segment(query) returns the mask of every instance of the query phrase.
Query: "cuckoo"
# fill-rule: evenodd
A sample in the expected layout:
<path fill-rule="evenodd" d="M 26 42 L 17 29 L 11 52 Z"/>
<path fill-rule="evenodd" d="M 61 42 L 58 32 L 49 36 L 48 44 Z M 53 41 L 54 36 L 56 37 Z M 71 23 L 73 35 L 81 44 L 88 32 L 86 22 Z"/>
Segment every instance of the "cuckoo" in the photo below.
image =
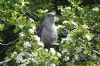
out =
<path fill-rule="evenodd" d="M 46 16 L 43 23 L 38 29 L 38 35 L 43 43 L 44 43 L 44 47 L 49 48 L 47 47 L 51 47 L 56 44 L 58 36 L 57 31 L 55 24 L 55 23 L 57 19 L 56 14 L 55 16 L 55 12 L 49 12 Z"/>

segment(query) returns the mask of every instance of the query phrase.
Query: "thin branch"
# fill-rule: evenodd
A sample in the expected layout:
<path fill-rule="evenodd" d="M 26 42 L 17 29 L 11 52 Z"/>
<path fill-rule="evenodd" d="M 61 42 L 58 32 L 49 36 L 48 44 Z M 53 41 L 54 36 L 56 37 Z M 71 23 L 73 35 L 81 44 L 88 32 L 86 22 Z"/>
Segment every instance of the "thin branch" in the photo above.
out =
<path fill-rule="evenodd" d="M 19 38 L 17 38 L 17 39 L 13 41 L 6 44 L 1 44 L 0 42 L 0 45 L 9 45 L 17 41 Z"/>
<path fill-rule="evenodd" d="M 8 62 L 12 60 L 10 59 L 6 59 L 8 60 L 5 60 L 1 62 L 0 61 L 0 65 L 4 65 L 3 64 Z"/>
<path fill-rule="evenodd" d="M 12 60 L 10 59 L 6 59 L 8 60 L 5 60 L 1 62 L 0 61 L 0 65 L 4 65 L 3 64 L 8 62 Z M 17 38 L 17 39 L 13 41 L 6 44 L 0 44 L 1 45 L 6 45 L 7 46 L 17 41 L 19 38 Z"/>
<path fill-rule="evenodd" d="M 5 46 L 7 46 L 17 41 L 19 38 L 17 38 L 17 39 L 13 41 L 6 44 L 0 44 L 0 45 Z M 1 55 L 5 50 L 7 47 L 6 47 L 1 51 L 0 52 Z"/>

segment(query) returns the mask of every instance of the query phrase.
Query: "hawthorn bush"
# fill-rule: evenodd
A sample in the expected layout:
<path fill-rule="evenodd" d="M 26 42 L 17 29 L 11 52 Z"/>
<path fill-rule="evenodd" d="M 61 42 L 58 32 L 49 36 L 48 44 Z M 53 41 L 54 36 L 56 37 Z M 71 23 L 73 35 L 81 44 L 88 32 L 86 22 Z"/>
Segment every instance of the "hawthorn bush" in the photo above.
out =
<path fill-rule="evenodd" d="M 53 5 L 54 5 L 51 0 L 43 1 L 45 0 L 0 0 L 0 62 L 1 60 L 0 65 L 5 66 L 70 66 L 75 65 L 77 66 L 77 64 L 83 65 L 83 63 L 89 65 L 91 64 L 92 65 L 94 64 L 95 66 L 100 64 L 100 40 L 100 5 L 96 4 L 87 6 L 79 6 L 82 2 L 82 0 L 67 0 L 69 1 L 71 6 L 67 6 L 63 7 L 64 6 L 58 6 L 58 8 L 61 12 L 60 11 L 60 15 L 56 15 L 59 17 L 59 21 L 57 22 L 56 23 L 59 38 L 58 39 L 58 44 L 57 48 L 50 48 L 50 50 L 44 48 L 43 49 L 44 45 L 40 40 L 40 38 L 35 34 L 37 33 L 36 29 L 43 21 L 46 13 L 53 11 Z"/>

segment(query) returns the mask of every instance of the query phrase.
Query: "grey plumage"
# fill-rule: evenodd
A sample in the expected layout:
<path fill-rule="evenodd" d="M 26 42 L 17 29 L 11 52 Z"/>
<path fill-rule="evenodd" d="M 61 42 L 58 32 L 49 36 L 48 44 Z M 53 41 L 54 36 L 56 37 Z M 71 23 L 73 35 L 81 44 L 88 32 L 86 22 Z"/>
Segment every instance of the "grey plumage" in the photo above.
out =
<path fill-rule="evenodd" d="M 54 12 L 51 12 L 47 14 L 45 18 L 43 23 L 38 30 L 39 35 L 38 33 L 39 37 L 40 36 L 42 42 L 44 43 L 45 47 L 49 47 L 55 43 L 57 42 L 57 36 L 58 38 L 57 30 L 55 25 L 56 17 Z"/>

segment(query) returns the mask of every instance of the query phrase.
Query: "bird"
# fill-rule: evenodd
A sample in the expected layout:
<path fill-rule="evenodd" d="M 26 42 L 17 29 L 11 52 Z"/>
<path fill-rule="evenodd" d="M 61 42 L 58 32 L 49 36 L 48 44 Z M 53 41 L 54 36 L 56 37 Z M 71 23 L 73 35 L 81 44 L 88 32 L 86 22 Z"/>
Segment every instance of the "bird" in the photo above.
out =
<path fill-rule="evenodd" d="M 58 34 L 57 31 L 55 23 L 57 20 L 57 16 L 56 18 L 55 12 L 49 12 L 46 16 L 41 26 L 39 26 L 38 31 L 38 35 L 40 38 L 40 39 L 44 44 L 45 49 L 46 48 L 50 48 L 51 47 L 55 44 L 57 43 Z"/>

